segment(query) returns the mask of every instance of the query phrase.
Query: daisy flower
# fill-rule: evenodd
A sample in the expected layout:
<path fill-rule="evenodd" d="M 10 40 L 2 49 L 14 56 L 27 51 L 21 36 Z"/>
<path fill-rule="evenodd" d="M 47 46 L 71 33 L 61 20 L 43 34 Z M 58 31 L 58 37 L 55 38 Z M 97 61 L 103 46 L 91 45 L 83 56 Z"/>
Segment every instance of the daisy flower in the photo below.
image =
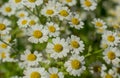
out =
<path fill-rule="evenodd" d="M 97 61 L 93 63 L 92 63 L 89 68 L 91 73 L 95 76 L 95 78 L 99 77 L 101 74 L 101 72 L 105 71 L 107 69 L 105 65 L 98 61 Z"/>
<path fill-rule="evenodd" d="M 29 19 L 28 17 L 23 17 L 25 18 L 19 18 L 19 21 L 18 19 L 17 23 L 20 28 L 27 28 L 28 27 L 28 23 Z"/>
<path fill-rule="evenodd" d="M 118 49 L 115 47 L 109 47 L 106 49 L 105 50 L 103 53 L 104 57 L 102 58 L 104 59 L 106 63 L 110 64 L 111 63 L 114 65 L 118 65 L 118 64 L 120 61 L 120 59 L 117 57 L 120 57 L 119 49 Z"/>
<path fill-rule="evenodd" d="M 75 54 L 80 54 L 78 53 L 83 52 L 84 48 L 85 44 L 84 46 L 83 40 L 82 42 L 79 37 L 72 35 L 71 36 L 71 37 L 67 39 L 67 40 L 69 44 L 70 50 L 73 50 L 71 52 Z"/>
<path fill-rule="evenodd" d="M 46 35 L 48 35 L 48 31 L 44 30 L 46 29 L 42 27 L 44 26 L 40 25 L 41 26 L 37 25 L 36 26 L 32 26 L 29 32 L 28 33 L 30 37 L 29 36 L 28 41 L 32 42 L 33 43 L 38 43 L 38 42 L 42 43 L 47 41 L 48 40 L 48 36 Z"/>
<path fill-rule="evenodd" d="M 100 47 L 104 49 L 108 48 L 109 47 L 107 43 L 106 44 L 105 40 L 101 40 L 101 42 Z"/>
<path fill-rule="evenodd" d="M 8 34 L 11 29 L 9 26 L 11 25 L 11 21 L 8 20 L 4 18 L 0 18 L 0 34 L 4 34 L 2 35 L 7 34 Z"/>
<path fill-rule="evenodd" d="M 81 4 L 84 9 L 90 11 L 88 10 L 92 10 L 92 11 L 96 9 L 97 3 L 93 0 L 80 0 Z"/>
<path fill-rule="evenodd" d="M 116 66 L 112 68 L 115 73 L 115 75 L 119 78 L 120 76 L 120 65 L 118 66 Z"/>
<path fill-rule="evenodd" d="M 106 29 L 107 28 L 106 23 L 102 20 L 98 18 L 98 19 L 95 18 L 92 23 L 94 24 L 96 28 L 102 28 Z"/>
<path fill-rule="evenodd" d="M 41 54 L 36 51 L 32 52 L 34 53 L 30 52 L 31 51 L 27 49 L 26 52 L 25 50 L 23 55 L 21 55 L 21 59 L 24 63 L 25 65 L 30 66 L 35 66 L 39 65 L 39 62 L 42 61 L 42 54 Z"/>
<path fill-rule="evenodd" d="M 28 68 L 25 70 L 23 71 L 25 72 L 23 72 L 25 76 L 22 77 L 24 78 L 47 78 L 46 75 L 47 77 L 46 73 L 47 73 L 44 68 L 40 67 L 38 68 Z"/>
<path fill-rule="evenodd" d="M 115 73 L 111 68 L 108 72 L 102 72 L 101 77 L 104 78 L 116 78 Z"/>
<path fill-rule="evenodd" d="M 71 19 L 69 23 L 71 27 L 73 27 L 77 29 L 83 28 L 84 23 L 82 22 L 79 15 L 77 14 L 73 15 L 71 15 L 70 19 Z"/>
<path fill-rule="evenodd" d="M 72 55 L 69 60 L 65 62 L 64 66 L 66 67 L 66 71 L 69 72 L 70 75 L 76 76 L 80 76 L 81 74 L 86 68 L 84 65 L 85 64 L 84 57 L 85 56 L 73 55 Z"/>
<path fill-rule="evenodd" d="M 36 4 L 38 6 L 42 4 L 43 2 L 43 0 L 22 0 L 22 4 L 26 6 L 31 8 L 35 8 Z"/>
<path fill-rule="evenodd" d="M 47 4 L 46 7 L 45 5 L 41 11 L 41 14 L 47 17 L 52 17 L 56 15 L 57 13 L 55 6 L 55 4 L 51 5 Z"/>
<path fill-rule="evenodd" d="M 48 35 L 51 37 L 55 37 L 59 36 L 60 32 L 59 33 L 60 28 L 59 28 L 58 24 L 56 24 L 52 22 L 47 22 L 46 25 L 46 30 L 48 30 Z"/>
<path fill-rule="evenodd" d="M 21 10 L 17 12 L 16 15 L 18 18 L 24 18 L 28 16 L 28 12 L 24 10 Z"/>
<path fill-rule="evenodd" d="M 11 3 L 6 3 L 0 8 L 0 12 L 4 15 L 9 16 L 16 14 L 15 13 L 16 8 L 14 6 L 13 7 Z"/>
<path fill-rule="evenodd" d="M 71 15 L 70 10 L 69 8 L 64 6 L 65 7 L 62 6 L 58 8 L 58 15 L 60 20 L 64 20 L 64 19 L 68 20 L 70 17 L 70 13 Z"/>
<path fill-rule="evenodd" d="M 4 51 L 8 51 L 12 48 L 10 46 L 0 41 L 0 50 Z M 6 40 L 5 42 L 9 44 Z"/>
<path fill-rule="evenodd" d="M 120 39 L 117 34 L 116 32 L 109 31 L 105 31 L 102 36 L 102 39 L 105 40 L 106 43 L 110 46 L 117 46 L 118 44 L 119 43 L 120 43 L 119 39 L 120 41 Z"/>
<path fill-rule="evenodd" d="M 29 26 L 33 26 L 37 25 L 38 21 L 39 21 L 38 17 L 34 16 L 31 16 L 29 20 L 28 21 L 29 23 L 28 24 Z"/>
<path fill-rule="evenodd" d="M 63 73 L 58 71 L 58 68 L 53 67 L 48 69 L 49 74 L 49 78 L 64 78 L 64 77 Z"/>
<path fill-rule="evenodd" d="M 14 5 L 14 7 L 17 7 L 15 8 L 19 9 L 23 8 L 22 1 L 23 0 L 9 0 L 10 3 Z"/>
<path fill-rule="evenodd" d="M 70 6 L 74 6 L 77 2 L 76 0 L 62 0 L 62 2 Z"/>
<path fill-rule="evenodd" d="M 52 43 L 48 43 L 46 50 L 46 52 L 50 54 L 50 58 L 51 57 L 55 59 L 59 58 L 63 58 L 63 57 L 67 56 L 67 54 L 69 51 L 68 43 L 64 40 L 66 39 L 60 39 L 60 37 L 58 37 L 53 39 L 52 38 Z"/>

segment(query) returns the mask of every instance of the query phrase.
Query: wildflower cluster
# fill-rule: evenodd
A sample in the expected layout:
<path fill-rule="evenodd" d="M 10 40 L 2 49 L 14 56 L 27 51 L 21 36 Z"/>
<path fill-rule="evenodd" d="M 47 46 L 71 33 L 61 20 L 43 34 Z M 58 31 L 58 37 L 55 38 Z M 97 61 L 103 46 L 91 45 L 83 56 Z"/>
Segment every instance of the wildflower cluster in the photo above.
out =
<path fill-rule="evenodd" d="M 93 0 L 7 0 L 5 1 L 1 1 L 0 14 L 0 78 L 81 78 L 89 78 L 87 77 L 96 78 L 119 78 L 120 76 L 120 34 L 119 30 L 120 26 L 120 14 L 119 16 L 120 8 L 120 0 L 114 0 L 109 2 L 114 3 L 110 6 L 114 5 L 116 9 L 114 10 L 107 6 L 100 5 L 107 3 L 107 1 Z M 102 15 L 102 10 L 104 9 L 106 10 L 104 14 Z M 7 69 L 9 70 L 4 70 Z"/>

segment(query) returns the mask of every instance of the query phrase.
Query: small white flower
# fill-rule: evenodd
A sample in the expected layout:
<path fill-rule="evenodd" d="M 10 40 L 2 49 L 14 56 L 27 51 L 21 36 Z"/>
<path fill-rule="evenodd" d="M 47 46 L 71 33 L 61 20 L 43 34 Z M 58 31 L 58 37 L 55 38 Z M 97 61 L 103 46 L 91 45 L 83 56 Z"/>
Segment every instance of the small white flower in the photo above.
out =
<path fill-rule="evenodd" d="M 15 14 L 15 12 L 16 8 L 12 6 L 13 5 L 9 3 L 5 3 L 0 9 L 0 11 L 3 15 L 10 16 Z"/>
<path fill-rule="evenodd" d="M 27 28 L 28 26 L 28 22 L 29 18 L 27 17 L 23 17 L 25 18 L 19 18 L 19 21 L 18 19 L 17 23 L 20 28 Z"/>
<path fill-rule="evenodd" d="M 35 6 L 38 6 L 42 4 L 43 2 L 43 0 L 22 0 L 22 4 L 26 6 L 31 8 L 35 8 Z"/>
<path fill-rule="evenodd" d="M 104 59 L 106 63 L 110 64 L 111 63 L 114 65 L 118 65 L 118 64 L 120 61 L 120 59 L 117 57 L 120 57 L 119 49 L 118 49 L 115 47 L 109 47 L 106 49 L 105 50 L 103 53 L 104 57 L 102 58 Z"/>
<path fill-rule="evenodd" d="M 77 2 L 76 0 L 62 0 L 62 2 L 70 6 L 74 6 Z"/>
<path fill-rule="evenodd" d="M 55 37 L 59 36 L 60 32 L 59 33 L 60 28 L 59 28 L 58 24 L 56 24 L 52 22 L 47 22 L 46 25 L 46 30 L 48 30 L 48 33 L 49 37 Z"/>
<path fill-rule="evenodd" d="M 0 18 L 0 33 L 1 35 L 5 35 L 8 34 L 11 29 L 9 26 L 11 25 L 11 21 L 9 21 L 9 20 L 4 18 Z"/>
<path fill-rule="evenodd" d="M 39 67 L 37 68 L 26 68 L 28 69 L 24 70 L 24 75 L 26 75 L 22 77 L 25 78 L 47 78 L 47 73 L 44 68 Z"/>
<path fill-rule="evenodd" d="M 120 39 L 117 34 L 116 32 L 106 31 L 105 31 L 102 36 L 102 39 L 105 40 L 106 43 L 110 46 L 117 46 L 118 44 L 119 43 L 120 43 L 119 39 L 120 41 Z"/>
<path fill-rule="evenodd" d="M 28 16 L 28 12 L 24 10 L 21 10 L 17 12 L 16 15 L 17 17 L 22 18 L 27 17 Z"/>
<path fill-rule="evenodd" d="M 83 73 L 86 68 L 84 65 L 85 64 L 84 57 L 85 56 L 72 55 L 69 60 L 65 62 L 64 66 L 67 68 L 66 71 L 69 72 L 70 75 L 76 76 L 80 76 L 82 73 L 82 71 Z"/>
<path fill-rule="evenodd" d="M 45 27 L 44 29 L 42 25 L 35 25 L 37 26 L 32 26 L 29 32 L 28 33 L 30 37 L 29 36 L 28 41 L 32 42 L 33 43 L 38 43 L 38 42 L 42 43 L 47 41 L 48 40 L 48 36 L 46 35 L 48 35 L 48 31 L 45 30 Z"/>
<path fill-rule="evenodd" d="M 10 3 L 15 7 L 18 9 L 19 9 L 23 8 L 22 1 L 23 0 L 9 0 L 9 4 Z"/>
<path fill-rule="evenodd" d="M 102 20 L 98 18 L 98 19 L 95 18 L 92 23 L 94 24 L 96 28 L 102 28 L 106 29 L 107 28 L 106 23 Z"/>
<path fill-rule="evenodd" d="M 92 10 L 92 11 L 96 9 L 97 3 L 93 0 L 80 0 L 81 4 L 84 9 L 90 11 L 88 10 Z"/>
<path fill-rule="evenodd" d="M 28 66 L 38 66 L 40 61 L 42 61 L 42 54 L 41 54 L 36 51 L 35 50 L 32 54 L 30 51 L 30 50 L 26 50 L 22 56 L 21 54 L 21 60 L 25 63 L 22 63 Z"/>
<path fill-rule="evenodd" d="M 69 50 L 68 43 L 64 40 L 66 39 L 61 39 L 58 37 L 53 39 L 52 38 L 52 43 L 48 43 L 47 45 L 46 52 L 49 53 L 50 53 L 50 57 L 54 58 L 54 59 L 66 57 L 68 52 L 69 52 Z"/>
<path fill-rule="evenodd" d="M 75 15 L 71 15 L 69 24 L 71 25 L 69 26 L 76 28 L 76 29 L 80 29 L 83 28 L 84 23 L 82 21 L 80 18 L 80 15 L 76 14 Z"/>
<path fill-rule="evenodd" d="M 28 24 L 29 26 L 33 26 L 37 25 L 38 21 L 39 21 L 38 17 L 34 16 L 31 16 L 28 21 L 29 23 Z"/>
<path fill-rule="evenodd" d="M 53 67 L 48 69 L 49 73 L 49 78 L 64 78 L 64 77 L 63 73 L 58 71 L 58 68 Z"/>
<path fill-rule="evenodd" d="M 112 67 L 113 71 L 114 71 L 116 76 L 119 78 L 120 76 L 120 65 L 118 66 Z"/>
<path fill-rule="evenodd" d="M 69 44 L 70 50 L 73 50 L 71 52 L 74 54 L 80 54 L 78 53 L 83 52 L 84 48 L 84 44 L 83 41 L 81 41 L 79 37 L 72 35 L 70 36 L 72 37 L 67 39 L 67 40 Z"/>

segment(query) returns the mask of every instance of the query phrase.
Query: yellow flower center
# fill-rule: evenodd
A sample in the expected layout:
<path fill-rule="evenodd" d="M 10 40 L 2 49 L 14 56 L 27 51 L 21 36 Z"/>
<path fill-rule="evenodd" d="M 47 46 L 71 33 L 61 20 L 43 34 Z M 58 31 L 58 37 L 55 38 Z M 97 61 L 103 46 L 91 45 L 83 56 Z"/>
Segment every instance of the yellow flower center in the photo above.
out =
<path fill-rule="evenodd" d="M 23 25 L 27 24 L 27 20 L 22 20 L 22 25 Z"/>
<path fill-rule="evenodd" d="M 33 32 L 33 36 L 36 38 L 40 38 L 44 35 L 43 34 L 40 30 L 36 30 Z"/>
<path fill-rule="evenodd" d="M 50 9 L 49 8 L 46 12 L 46 14 L 51 15 L 55 12 L 54 11 Z"/>
<path fill-rule="evenodd" d="M 81 65 L 80 61 L 75 59 L 76 60 L 72 60 L 71 62 L 71 66 L 72 68 L 77 70 L 78 69 L 82 66 Z"/>
<path fill-rule="evenodd" d="M 104 77 L 107 78 L 113 78 L 113 76 L 109 74 L 108 74 Z"/>
<path fill-rule="evenodd" d="M 117 73 L 120 74 L 120 67 L 117 68 Z"/>
<path fill-rule="evenodd" d="M 31 26 L 36 24 L 37 23 L 33 20 L 30 20 L 29 25 L 31 25 Z"/>
<path fill-rule="evenodd" d="M 30 76 L 30 78 L 41 78 L 41 76 L 39 72 L 32 72 Z"/>
<path fill-rule="evenodd" d="M 5 30 L 6 28 L 5 24 L 0 23 L 0 30 Z"/>
<path fill-rule="evenodd" d="M 2 59 L 6 58 L 6 54 L 7 53 L 3 52 L 2 51 L 1 56 Z"/>
<path fill-rule="evenodd" d="M 96 22 L 96 26 L 101 27 L 104 25 L 100 22 Z"/>
<path fill-rule="evenodd" d="M 26 15 L 24 13 L 20 13 L 19 15 L 20 17 L 24 17 Z"/>
<path fill-rule="evenodd" d="M 78 25 L 79 24 L 79 20 L 76 18 L 72 18 L 72 20 L 71 20 L 74 25 Z"/>
<path fill-rule="evenodd" d="M 101 72 L 101 67 L 97 65 L 93 67 L 94 72 Z"/>
<path fill-rule="evenodd" d="M 61 16 L 67 17 L 69 14 L 66 10 L 61 10 L 60 13 Z"/>
<path fill-rule="evenodd" d="M 89 0 L 85 0 L 84 5 L 88 7 L 92 6 L 92 4 Z"/>
<path fill-rule="evenodd" d="M 78 42 L 74 40 L 75 41 L 71 41 L 71 46 L 74 48 L 78 48 L 80 46 Z"/>
<path fill-rule="evenodd" d="M 60 44 L 55 44 L 54 46 L 54 50 L 59 53 L 60 52 L 63 50 L 63 46 Z"/>
<path fill-rule="evenodd" d="M 36 60 L 37 56 L 36 58 L 36 55 L 32 54 L 30 54 L 27 56 L 27 60 L 32 61 Z"/>
<path fill-rule="evenodd" d="M 23 0 L 14 0 L 16 4 L 17 3 L 18 3 L 22 1 Z"/>
<path fill-rule="evenodd" d="M 32 3 L 36 2 L 36 0 L 27 0 Z"/>
<path fill-rule="evenodd" d="M 59 78 L 58 74 L 52 74 L 51 73 L 50 78 Z"/>
<path fill-rule="evenodd" d="M 72 0 L 66 0 L 66 2 L 72 2 Z"/>
<path fill-rule="evenodd" d="M 50 32 L 54 33 L 56 30 L 54 26 L 49 26 L 48 28 Z"/>
<path fill-rule="evenodd" d="M 11 7 L 6 7 L 5 10 L 7 12 L 11 12 L 12 11 Z"/>
<path fill-rule="evenodd" d="M 107 54 L 108 58 L 111 60 L 115 59 L 116 57 L 115 53 L 111 51 L 110 50 Z"/>
<path fill-rule="evenodd" d="M 110 34 L 107 38 L 108 41 L 113 42 L 114 42 L 115 38 L 115 37 L 111 35 Z"/>
<path fill-rule="evenodd" d="M 0 45 L 2 48 L 7 48 L 7 45 L 3 43 L 3 44 Z"/>

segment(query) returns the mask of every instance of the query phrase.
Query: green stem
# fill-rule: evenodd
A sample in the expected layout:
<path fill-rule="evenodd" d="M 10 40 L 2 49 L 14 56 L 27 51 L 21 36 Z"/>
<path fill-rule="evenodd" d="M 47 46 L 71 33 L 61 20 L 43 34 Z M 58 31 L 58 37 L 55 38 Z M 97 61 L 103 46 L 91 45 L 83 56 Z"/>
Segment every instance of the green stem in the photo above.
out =
<path fill-rule="evenodd" d="M 98 50 L 92 53 L 93 54 L 89 53 L 84 56 L 86 57 L 85 58 L 95 54 L 97 54 L 103 51 L 105 49 L 102 49 Z"/>

